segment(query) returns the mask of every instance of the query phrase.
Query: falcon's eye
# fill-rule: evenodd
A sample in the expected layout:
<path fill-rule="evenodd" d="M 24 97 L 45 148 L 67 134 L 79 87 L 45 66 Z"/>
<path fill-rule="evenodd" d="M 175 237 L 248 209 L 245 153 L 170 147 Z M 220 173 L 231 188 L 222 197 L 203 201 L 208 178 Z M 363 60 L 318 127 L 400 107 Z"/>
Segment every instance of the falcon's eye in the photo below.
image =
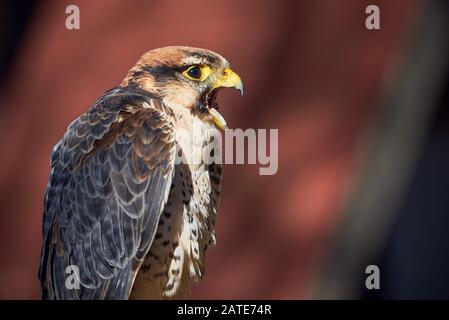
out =
<path fill-rule="evenodd" d="M 205 65 L 193 65 L 189 67 L 184 71 L 182 73 L 185 77 L 191 80 L 201 82 L 208 78 L 208 76 L 212 74 L 214 72 L 213 71 L 209 66 Z"/>
<path fill-rule="evenodd" d="M 191 66 L 193 67 L 189 67 L 187 71 L 187 75 L 191 78 L 196 79 L 201 79 L 202 75 L 202 70 L 197 66 Z"/>

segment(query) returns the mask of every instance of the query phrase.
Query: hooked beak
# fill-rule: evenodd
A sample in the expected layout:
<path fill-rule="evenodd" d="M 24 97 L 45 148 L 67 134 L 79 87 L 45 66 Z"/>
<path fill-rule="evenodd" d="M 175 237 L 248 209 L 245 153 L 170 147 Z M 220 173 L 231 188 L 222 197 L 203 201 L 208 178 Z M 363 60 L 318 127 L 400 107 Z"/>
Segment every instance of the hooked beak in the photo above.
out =
<path fill-rule="evenodd" d="M 243 95 L 243 83 L 239 75 L 229 68 L 227 68 L 223 71 L 223 75 L 221 78 L 217 79 L 213 87 L 212 91 L 219 88 L 224 87 L 233 87 L 240 91 L 241 95 Z M 214 108 L 209 108 L 209 112 L 216 126 L 221 129 L 224 130 L 228 128 L 226 122 L 219 112 Z"/>
<path fill-rule="evenodd" d="M 223 73 L 223 76 L 217 80 L 214 86 L 214 90 L 215 88 L 224 87 L 233 87 L 239 90 L 242 96 L 243 94 L 243 83 L 239 75 L 229 68 L 226 68 Z"/>

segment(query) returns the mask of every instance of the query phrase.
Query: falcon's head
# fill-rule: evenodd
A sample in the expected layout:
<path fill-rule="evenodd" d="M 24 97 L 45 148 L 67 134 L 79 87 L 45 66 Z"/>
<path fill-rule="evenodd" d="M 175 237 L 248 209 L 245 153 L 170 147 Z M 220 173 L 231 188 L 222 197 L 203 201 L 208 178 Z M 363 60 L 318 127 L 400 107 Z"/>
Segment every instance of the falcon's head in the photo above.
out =
<path fill-rule="evenodd" d="M 226 123 L 217 110 L 217 92 L 224 87 L 236 87 L 243 95 L 243 85 L 240 76 L 230 69 L 228 61 L 217 53 L 205 49 L 176 46 L 174 47 L 165 47 L 149 51 L 143 55 L 129 72 L 122 85 L 127 86 L 137 86 L 160 98 L 168 106 L 174 108 L 179 107 L 188 108 L 194 114 L 204 121 L 212 121 L 221 129 L 226 129 Z"/>

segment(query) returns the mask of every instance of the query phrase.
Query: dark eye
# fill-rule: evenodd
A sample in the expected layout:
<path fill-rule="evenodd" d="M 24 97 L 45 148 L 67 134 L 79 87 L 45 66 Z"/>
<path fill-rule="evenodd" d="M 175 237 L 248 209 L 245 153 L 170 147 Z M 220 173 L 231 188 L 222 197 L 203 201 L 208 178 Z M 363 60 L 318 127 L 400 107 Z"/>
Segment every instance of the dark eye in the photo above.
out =
<path fill-rule="evenodd" d="M 197 66 L 192 66 L 194 67 L 190 67 L 187 72 L 188 76 L 194 79 L 200 79 L 202 75 L 202 70 Z"/>

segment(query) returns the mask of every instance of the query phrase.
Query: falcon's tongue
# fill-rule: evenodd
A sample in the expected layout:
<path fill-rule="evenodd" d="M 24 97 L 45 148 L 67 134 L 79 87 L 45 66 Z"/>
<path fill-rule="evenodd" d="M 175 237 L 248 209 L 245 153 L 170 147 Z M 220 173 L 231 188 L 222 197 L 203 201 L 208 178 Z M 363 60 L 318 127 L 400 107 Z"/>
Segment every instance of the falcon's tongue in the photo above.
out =
<path fill-rule="evenodd" d="M 210 108 L 209 110 L 209 114 L 210 114 L 216 126 L 221 129 L 224 130 L 228 128 L 226 122 L 221 114 L 214 108 Z"/>

